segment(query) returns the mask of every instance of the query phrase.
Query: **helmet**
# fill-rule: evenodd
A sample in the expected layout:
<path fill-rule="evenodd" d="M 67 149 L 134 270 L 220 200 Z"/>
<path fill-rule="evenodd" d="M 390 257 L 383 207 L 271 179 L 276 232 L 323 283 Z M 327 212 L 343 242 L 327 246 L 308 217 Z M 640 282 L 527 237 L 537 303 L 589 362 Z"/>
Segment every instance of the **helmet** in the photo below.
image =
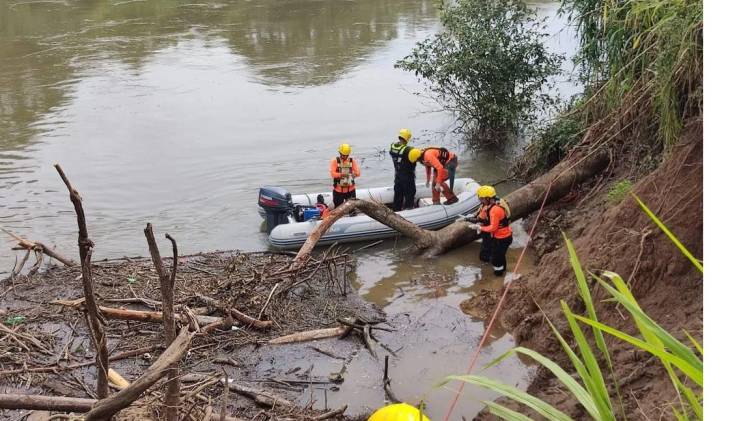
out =
<path fill-rule="evenodd" d="M 344 143 L 340 145 L 338 149 L 338 152 L 343 155 L 350 155 L 351 153 L 351 147 L 349 144 L 345 143 Z"/>
<path fill-rule="evenodd" d="M 413 148 L 409 151 L 408 158 L 411 163 L 416 163 L 418 159 L 420 159 L 422 155 L 422 150 L 418 148 Z"/>
<path fill-rule="evenodd" d="M 480 198 L 492 198 L 496 196 L 496 193 L 495 188 L 489 185 L 485 185 L 480 187 L 477 191 L 477 196 Z"/>
<path fill-rule="evenodd" d="M 392 404 L 384 407 L 378 410 L 369 417 L 367 421 L 430 421 L 428 417 L 420 410 L 408 404 L 402 403 Z"/>
<path fill-rule="evenodd" d="M 411 131 L 408 129 L 404 128 L 399 131 L 399 138 L 400 138 L 407 142 L 411 139 L 412 135 Z"/>

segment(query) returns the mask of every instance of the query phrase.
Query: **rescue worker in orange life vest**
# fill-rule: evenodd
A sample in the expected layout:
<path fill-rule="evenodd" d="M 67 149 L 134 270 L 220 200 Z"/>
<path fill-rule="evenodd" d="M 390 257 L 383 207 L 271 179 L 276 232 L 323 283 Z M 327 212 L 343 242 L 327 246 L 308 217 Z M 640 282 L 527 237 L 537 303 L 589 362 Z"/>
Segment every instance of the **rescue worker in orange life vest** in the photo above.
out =
<path fill-rule="evenodd" d="M 329 173 L 333 180 L 333 197 L 334 209 L 343 203 L 348 199 L 352 198 L 356 198 L 355 182 L 355 178 L 360 176 L 360 170 L 355 160 L 350 157 L 352 149 L 349 144 L 344 143 L 339 146 L 339 156 L 332 159 L 330 163 Z"/>
<path fill-rule="evenodd" d="M 394 186 L 394 195 L 393 210 L 397 212 L 406 209 L 412 209 L 414 206 L 414 200 L 416 192 L 415 177 L 415 173 L 416 163 L 408 159 L 410 151 L 414 149 L 407 145 L 412 136 L 411 131 L 405 128 L 400 130 L 397 142 L 393 143 L 390 148 L 390 155 L 393 161 L 395 171 Z"/>
<path fill-rule="evenodd" d="M 457 155 L 442 147 L 428 147 L 423 150 L 419 150 L 417 160 L 425 166 L 426 172 L 426 187 L 432 186 L 432 198 L 433 204 L 440 204 L 440 197 L 441 191 L 446 198 L 445 205 L 450 205 L 458 202 L 458 199 L 452 190 L 458 163 Z M 450 185 L 445 183 L 450 179 Z M 413 154 L 417 157 L 417 152 Z"/>
<path fill-rule="evenodd" d="M 480 187 L 477 192 L 481 205 L 479 210 L 475 217 L 465 218 L 468 222 L 472 222 L 469 227 L 476 230 L 481 235 L 482 241 L 479 257 L 481 261 L 491 262 L 495 276 L 501 276 L 505 273 L 507 264 L 506 259 L 506 253 L 512 242 L 512 233 L 509 216 L 505 209 L 498 201 L 495 190 L 492 186 L 486 185 Z"/>

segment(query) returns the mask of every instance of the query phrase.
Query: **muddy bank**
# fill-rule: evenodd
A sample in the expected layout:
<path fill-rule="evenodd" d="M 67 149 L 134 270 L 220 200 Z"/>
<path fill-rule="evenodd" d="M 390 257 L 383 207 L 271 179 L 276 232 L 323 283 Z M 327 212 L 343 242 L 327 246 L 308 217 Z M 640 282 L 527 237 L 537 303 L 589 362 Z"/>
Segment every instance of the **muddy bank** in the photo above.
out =
<path fill-rule="evenodd" d="M 187 356 L 182 361 L 182 374 L 227 375 L 237 382 L 290 402 L 291 406 L 277 405 L 271 409 L 250 398 L 232 393 L 228 402 L 229 413 L 247 420 L 264 413 L 277 419 L 306 419 L 326 413 L 326 396 L 337 391 L 346 374 L 347 364 L 364 346 L 356 331 L 344 339 L 283 345 L 267 344 L 270 339 L 295 332 L 339 326 L 338 319 L 355 317 L 376 323 L 384 319 L 382 312 L 364 301 L 352 290 L 347 277 L 352 268 L 350 256 L 333 251 L 326 259 L 316 258 L 294 276 L 296 286 L 287 292 L 280 287 L 269 301 L 274 285 L 283 281 L 283 271 L 289 267 L 292 257 L 284 254 L 227 252 L 201 254 L 179 258 L 175 290 L 175 303 L 188 306 L 198 314 L 226 320 L 222 310 L 206 304 L 201 295 L 212 298 L 243 313 L 270 323 L 269 328 L 257 328 L 231 320 L 233 327 L 223 326 L 209 333 L 195 335 Z M 74 368 L 67 367 L 93 360 L 94 354 L 83 313 L 76 308 L 52 304 L 55 300 L 75 300 L 83 295 L 78 268 L 53 267 L 41 273 L 2 281 L 0 314 L 7 328 L 0 336 L 0 393 L 38 394 L 86 398 L 93 397 L 95 369 L 93 365 Z M 93 264 L 93 273 L 99 306 L 146 311 L 160 311 L 159 281 L 150 259 L 137 258 Z M 106 327 L 110 356 L 136 351 L 136 355 L 112 362 L 110 367 L 132 382 L 162 353 L 163 325 L 159 323 L 108 319 Z M 183 384 L 183 415 L 192 407 L 192 414 L 200 420 L 209 403 L 219 409 L 223 400 L 223 386 L 219 381 L 204 379 L 200 382 Z M 157 385 L 133 405 L 137 419 L 159 419 L 163 386 Z M 0 419 L 19 419 L 26 411 L 1 410 Z M 325 376 L 312 369 L 314 365 L 331 364 L 337 367 Z M 329 419 L 354 419 L 338 415 Z M 299 365 L 300 355 L 304 357 L 305 365 Z M 164 259 L 166 265 L 171 265 L 171 259 Z"/>
<path fill-rule="evenodd" d="M 511 286 L 500 317 L 503 327 L 512 333 L 518 344 L 541 352 L 567 368 L 565 356 L 544 320 L 536 301 L 559 329 L 568 326 L 560 310 L 560 300 L 564 300 L 580 315 L 584 310 L 578 297 L 567 253 L 563 246 L 561 232 L 573 240 L 581 262 L 588 269 L 607 269 L 618 273 L 630 283 L 633 293 L 647 314 L 680 339 L 686 339 L 683 329 L 702 342 L 703 330 L 702 278 L 692 265 L 628 196 L 616 203 L 611 193 L 617 183 L 633 174 L 622 165 L 610 169 L 606 174 L 590 181 L 563 200 L 545 209 L 532 240 L 540 259 L 537 267 Z M 703 236 L 702 199 L 702 122 L 694 122 L 688 127 L 670 155 L 656 170 L 634 181 L 633 190 L 698 258 L 702 258 Z M 622 342 L 608 337 L 607 342 L 614 361 L 615 374 L 621 385 L 626 413 L 633 418 L 658 419 L 671 414 L 670 405 L 677 402 L 677 395 L 660 362 Z M 577 419 L 586 419 L 584 411 L 546 370 L 539 370 L 527 390 Z M 634 334 L 633 322 L 610 304 L 602 301 L 606 296 L 600 288 L 592 287 L 598 315 L 605 323 Z M 493 310 L 501 291 L 485 291 L 463 304 L 485 314 Z M 484 412 L 476 420 L 497 419 Z"/>

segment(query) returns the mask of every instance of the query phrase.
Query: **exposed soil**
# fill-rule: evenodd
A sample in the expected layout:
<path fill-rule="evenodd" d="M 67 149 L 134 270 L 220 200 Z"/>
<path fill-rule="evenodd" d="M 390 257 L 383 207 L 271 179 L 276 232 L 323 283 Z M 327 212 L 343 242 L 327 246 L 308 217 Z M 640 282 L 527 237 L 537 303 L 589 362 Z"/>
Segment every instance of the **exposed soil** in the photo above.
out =
<path fill-rule="evenodd" d="M 502 325 L 513 334 L 518 344 L 540 351 L 565 367 L 566 358 L 543 318 L 536 302 L 559 329 L 565 332 L 566 323 L 560 309 L 560 300 L 565 300 L 575 312 L 582 314 L 584 309 L 578 296 L 568 255 L 563 245 L 562 232 L 572 239 L 581 262 L 589 270 L 606 269 L 617 273 L 630 283 L 633 293 L 646 313 L 677 337 L 686 340 L 683 329 L 702 342 L 703 332 L 702 276 L 629 196 L 614 204 L 607 194 L 615 184 L 632 173 L 616 165 L 606 175 L 590 181 L 579 190 L 544 210 L 531 242 L 540 258 L 536 269 L 514 282 L 510 288 L 500 317 Z M 658 168 L 634 182 L 633 192 L 640 197 L 696 257 L 702 258 L 703 238 L 702 121 L 697 121 L 688 126 L 667 159 Z M 660 362 L 609 336 L 607 343 L 614 360 L 615 374 L 620 383 L 626 413 L 630 420 L 672 418 L 671 406 L 677 402 L 677 395 Z M 547 370 L 539 369 L 528 390 L 577 419 L 587 419 L 585 412 Z M 634 334 L 634 325 L 624 311 L 604 301 L 606 291 L 592 285 L 598 316 L 603 322 Z M 474 313 L 489 315 L 496 305 L 500 291 L 484 291 L 461 306 L 471 307 Z M 483 412 L 475 420 L 497 419 Z"/>
<path fill-rule="evenodd" d="M 225 372 L 231 378 L 295 403 L 291 406 L 261 407 L 253 400 L 233 393 L 228 401 L 229 413 L 246 419 L 309 419 L 326 411 L 312 409 L 310 388 L 336 390 L 347 363 L 363 346 L 356 333 L 332 344 L 314 344 L 346 359 L 339 377 L 317 378 L 310 374 L 312 367 L 287 365 L 283 345 L 265 345 L 269 339 L 295 332 L 337 326 L 337 318 L 352 317 L 375 321 L 382 318 L 382 312 L 359 298 L 348 285 L 347 272 L 351 270 L 351 259 L 332 250 L 325 260 L 315 258 L 292 279 L 300 283 L 287 293 L 278 291 L 263 312 L 262 319 L 273 321 L 272 327 L 264 330 L 245 326 L 220 329 L 194 338 L 191 349 L 181 363 L 182 373 L 216 375 Z M 64 367 L 94 359 L 94 354 L 83 313 L 74 308 L 51 304 L 55 300 L 75 300 L 83 295 L 79 268 L 53 267 L 39 274 L 0 281 L 0 321 L 11 327 L 12 333 L 0 330 L 0 393 L 41 394 L 84 398 L 93 397 L 95 369 L 93 365 L 72 369 Z M 221 309 L 209 308 L 196 297 L 203 294 L 257 318 L 275 285 L 283 279 L 277 274 L 289 267 L 292 258 L 285 254 L 222 252 L 180 257 L 175 286 L 175 301 L 201 313 L 224 317 Z M 138 310 L 161 310 L 147 300 L 160 300 L 159 281 L 150 259 L 127 259 L 114 262 L 98 262 L 93 265 L 95 289 L 100 305 Z M 110 355 L 163 343 L 163 324 L 108 319 L 106 328 Z M 183 397 L 193 392 L 193 397 L 184 403 L 183 411 L 194 405 L 193 416 L 201 420 L 209 400 L 217 412 L 221 408 L 223 385 L 214 380 L 183 385 Z M 163 387 L 157 385 L 127 410 L 137 415 L 120 414 L 117 419 L 158 419 Z M 150 352 L 114 362 L 109 366 L 132 382 L 162 351 L 157 348 Z M 310 344 L 293 344 L 296 353 L 303 346 L 311 364 L 332 357 L 312 349 Z M 6 371 L 50 366 L 59 367 L 60 371 L 11 373 Z M 0 419 L 21 419 L 27 411 L 0 410 Z M 171 259 L 165 259 L 165 266 L 170 267 Z M 339 416 L 330 419 L 351 419 Z"/>

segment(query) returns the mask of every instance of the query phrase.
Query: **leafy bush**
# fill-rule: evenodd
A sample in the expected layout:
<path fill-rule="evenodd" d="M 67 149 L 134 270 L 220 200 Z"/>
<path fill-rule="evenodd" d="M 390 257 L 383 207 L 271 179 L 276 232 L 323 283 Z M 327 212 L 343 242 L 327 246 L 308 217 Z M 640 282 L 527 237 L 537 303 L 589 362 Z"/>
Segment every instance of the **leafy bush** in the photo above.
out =
<path fill-rule="evenodd" d="M 610 294 L 611 300 L 623 306 L 630 314 L 641 336 L 635 337 L 598 321 L 592 296 L 583 270 L 571 241 L 565 238 L 580 297 L 585 304 L 587 317 L 574 314 L 565 301 L 561 301 L 562 309 L 574 338 L 574 342 L 569 344 L 551 322 L 547 320 L 573 367 L 580 382 L 553 361 L 530 349 L 522 347 L 513 348 L 486 366 L 498 364 L 512 354 L 524 354 L 552 372 L 571 393 L 593 420 L 616 421 L 618 409 L 611 401 L 604 372 L 598 362 L 596 349 L 606 362 L 608 371 L 614 373 L 610 354 L 604 340 L 604 333 L 622 340 L 658 358 L 666 370 L 679 397 L 679 408 L 672 408 L 676 419 L 682 420 L 703 419 L 702 397 L 695 394 L 694 389 L 703 390 L 703 349 L 699 342 L 687 334 L 690 344 L 698 351 L 700 357 L 687 345 L 683 344 L 648 316 L 640 307 L 625 281 L 616 273 L 604 271 L 599 275 L 589 272 L 590 276 Z M 496 380 L 477 375 L 447 376 L 446 382 L 453 379 L 468 382 L 498 393 L 529 408 L 547 420 L 572 420 L 569 416 L 538 398 Z M 703 266 L 638 198 L 634 197 L 641 207 L 702 274 Z M 484 401 L 490 412 L 508 420 L 531 421 L 528 417 L 507 407 L 491 401 Z M 595 348 L 591 346 L 582 329 L 580 322 L 590 327 L 594 338 Z M 614 388 L 619 398 L 619 388 L 615 380 Z"/>
<path fill-rule="evenodd" d="M 585 129 L 583 123 L 577 114 L 571 114 L 565 117 L 558 118 L 538 132 L 533 141 L 527 145 L 521 156 L 515 160 L 513 170 L 514 174 L 523 179 L 530 179 L 551 168 L 565 158 L 570 150 L 581 141 Z"/>
<path fill-rule="evenodd" d="M 517 133 L 520 128 L 534 120 L 534 113 L 541 107 L 554 103 L 555 99 L 542 91 L 550 77 L 560 72 L 561 57 L 547 51 L 542 42 L 544 37 L 538 17 L 521 0 L 444 0 L 441 6 L 441 20 L 444 28 L 442 32 L 418 44 L 409 55 L 396 63 L 396 67 L 413 72 L 422 79 L 427 81 L 435 100 L 448 110 L 455 112 L 460 129 L 479 145 L 493 144 L 500 145 Z"/>

